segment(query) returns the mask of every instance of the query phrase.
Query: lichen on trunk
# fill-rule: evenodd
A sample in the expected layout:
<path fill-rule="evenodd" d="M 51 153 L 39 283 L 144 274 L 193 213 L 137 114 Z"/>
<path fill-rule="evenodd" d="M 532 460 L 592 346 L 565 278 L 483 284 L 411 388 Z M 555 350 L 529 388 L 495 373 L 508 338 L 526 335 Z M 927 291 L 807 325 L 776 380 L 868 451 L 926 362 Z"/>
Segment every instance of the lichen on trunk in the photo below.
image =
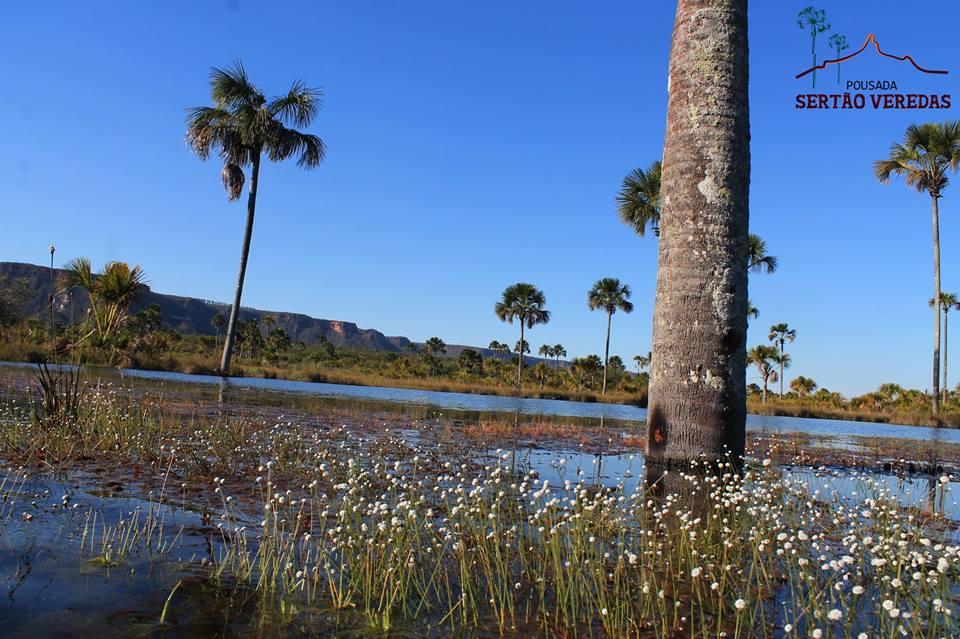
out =
<path fill-rule="evenodd" d="M 663 208 L 661 218 L 648 421 L 648 457 L 659 462 L 679 462 L 705 456 L 715 459 L 743 456 L 746 408 L 745 377 L 746 356 L 748 204 L 750 167 L 749 148 L 747 0 L 679 0 L 671 47 L 667 123 L 662 176 Z"/>

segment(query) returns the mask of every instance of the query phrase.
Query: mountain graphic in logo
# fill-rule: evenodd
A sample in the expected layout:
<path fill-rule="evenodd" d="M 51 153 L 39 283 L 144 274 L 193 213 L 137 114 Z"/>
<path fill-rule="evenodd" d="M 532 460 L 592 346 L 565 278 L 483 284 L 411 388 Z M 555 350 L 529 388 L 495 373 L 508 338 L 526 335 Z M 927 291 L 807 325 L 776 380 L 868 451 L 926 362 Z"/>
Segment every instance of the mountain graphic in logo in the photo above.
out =
<path fill-rule="evenodd" d="M 906 55 L 900 56 L 888 53 L 882 50 L 876 39 L 875 35 L 871 33 L 867 37 L 860 49 L 848 55 L 834 59 L 827 60 L 800 73 L 795 76 L 796 80 L 816 71 L 822 70 L 831 65 L 841 63 L 851 59 L 857 56 L 866 50 L 872 42 L 878 54 L 884 57 L 893 59 L 899 61 L 907 61 L 918 71 L 928 74 L 946 75 L 950 71 L 944 70 L 927 69 L 918 64 L 911 55 Z"/>

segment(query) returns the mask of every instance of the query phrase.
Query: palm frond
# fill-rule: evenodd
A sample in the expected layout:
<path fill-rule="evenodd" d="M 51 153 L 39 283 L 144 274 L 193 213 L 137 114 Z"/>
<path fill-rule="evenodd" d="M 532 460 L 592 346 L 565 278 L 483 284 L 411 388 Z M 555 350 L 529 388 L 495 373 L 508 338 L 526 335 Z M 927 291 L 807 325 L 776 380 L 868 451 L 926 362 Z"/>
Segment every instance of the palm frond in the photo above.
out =
<path fill-rule="evenodd" d="M 265 99 L 262 93 L 249 79 L 241 61 L 237 60 L 233 66 L 225 69 L 216 67 L 212 68 L 210 73 L 211 97 L 218 106 L 223 108 L 232 109 L 242 105 L 258 108 L 264 104 Z"/>
<path fill-rule="evenodd" d="M 325 156 L 326 148 L 323 142 L 318 136 L 301 132 L 278 124 L 274 128 L 271 136 L 265 148 L 269 159 L 273 161 L 281 161 L 298 155 L 297 164 L 304 168 L 315 168 L 320 165 Z"/>
<path fill-rule="evenodd" d="M 308 88 L 303 82 L 298 80 L 292 86 L 287 94 L 272 99 L 267 105 L 267 109 L 270 114 L 286 124 L 297 127 L 305 127 L 309 126 L 319 111 L 321 104 L 322 91 L 318 88 Z"/>
<path fill-rule="evenodd" d="M 659 237 L 660 207 L 660 197 L 662 166 L 659 160 L 650 165 L 647 170 L 635 169 L 624 178 L 616 200 L 618 204 L 618 214 L 622 222 L 632 227 L 637 235 L 643 237 L 648 226 Z"/>

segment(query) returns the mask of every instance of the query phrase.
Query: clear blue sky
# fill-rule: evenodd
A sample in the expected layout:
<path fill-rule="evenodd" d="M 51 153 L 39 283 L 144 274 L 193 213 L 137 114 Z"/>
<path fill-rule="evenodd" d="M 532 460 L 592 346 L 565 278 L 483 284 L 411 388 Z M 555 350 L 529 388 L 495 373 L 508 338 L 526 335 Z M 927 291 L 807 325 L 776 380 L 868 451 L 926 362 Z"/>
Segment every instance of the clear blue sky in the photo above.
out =
<path fill-rule="evenodd" d="M 227 2 L 4 3 L 0 11 L 3 143 L 0 158 L 0 259 L 44 263 L 50 242 L 58 246 L 57 263 L 85 254 L 98 264 L 113 258 L 140 263 L 155 290 L 221 300 L 232 296 L 245 206 L 226 202 L 215 162 L 201 163 L 183 145 L 184 108 L 209 103 L 208 68 L 242 58 L 251 76 L 269 94 L 283 92 L 296 77 L 324 88 L 326 105 L 313 129 L 330 147 L 323 167 L 307 173 L 290 164 L 264 167 L 244 303 L 261 308 L 297 311 L 418 339 L 438 335 L 448 342 L 485 345 L 493 338 L 514 343 L 516 327 L 498 323 L 491 309 L 503 287 L 522 279 L 543 288 L 554 319 L 529 333 L 532 345 L 562 342 L 572 356 L 602 351 L 604 318 L 586 309 L 585 292 L 598 277 L 616 276 L 634 286 L 635 313 L 615 316 L 612 351 L 627 359 L 650 348 L 656 257 L 656 240 L 637 238 L 615 218 L 614 197 L 623 174 L 661 157 L 665 118 L 667 62 L 674 2 L 307 2 L 295 7 L 238 0 Z M 751 298 L 762 314 L 751 323 L 750 344 L 765 342 L 768 325 L 784 320 L 798 330 L 789 378 L 801 373 L 845 394 L 865 392 L 888 380 L 928 389 L 932 325 L 932 267 L 929 201 L 899 184 L 879 186 L 870 168 L 912 120 L 958 118 L 957 112 L 796 112 L 793 96 L 809 84 L 792 76 L 808 66 L 810 41 L 796 26 L 796 13 L 810 2 L 752 0 L 750 10 L 753 158 L 751 224 L 782 262 L 775 276 L 751 276 Z M 948 77 L 925 77 L 866 53 L 842 71 L 861 79 L 898 79 L 900 90 L 951 91 L 960 103 L 957 25 L 960 9 L 953 0 L 928 1 L 921 10 L 906 10 L 902 2 L 831 0 L 816 3 L 855 49 L 870 31 L 893 53 L 911 53 L 921 64 L 951 69 Z M 944 289 L 960 291 L 960 183 L 941 201 Z M 959 312 L 954 344 L 960 353 Z M 960 357 L 952 368 L 960 381 Z"/>

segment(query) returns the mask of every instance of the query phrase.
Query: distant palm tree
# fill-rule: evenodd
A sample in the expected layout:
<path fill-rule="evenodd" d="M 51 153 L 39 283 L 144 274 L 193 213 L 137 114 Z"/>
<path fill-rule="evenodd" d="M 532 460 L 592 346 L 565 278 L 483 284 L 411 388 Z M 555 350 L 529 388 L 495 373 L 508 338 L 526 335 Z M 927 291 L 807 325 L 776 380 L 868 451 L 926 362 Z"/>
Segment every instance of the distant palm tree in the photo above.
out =
<path fill-rule="evenodd" d="M 776 348 L 768 345 L 760 345 L 752 348 L 748 351 L 747 356 L 748 362 L 757 367 L 762 379 L 762 403 L 766 402 L 768 382 L 777 380 L 776 364 L 780 354 Z"/>
<path fill-rule="evenodd" d="M 892 144 L 888 157 L 874 163 L 875 177 L 883 184 L 887 184 L 892 174 L 903 177 L 907 185 L 922 193 L 926 193 L 931 197 L 933 237 L 934 269 L 935 330 L 934 338 L 932 412 L 935 416 L 939 416 L 940 318 L 940 274 L 939 201 L 948 183 L 947 173 L 951 170 L 956 171 L 960 165 L 960 121 L 941 123 L 912 124 L 907 128 L 903 142 Z"/>
<path fill-rule="evenodd" d="M 644 236 L 648 226 L 655 236 L 659 236 L 661 175 L 662 163 L 658 160 L 652 163 L 648 169 L 634 169 L 623 180 L 620 191 L 617 197 L 619 217 L 623 223 L 633 228 L 637 236 Z"/>
<path fill-rule="evenodd" d="M 492 340 L 488 346 L 489 349 L 498 354 L 504 355 L 508 355 L 511 351 L 509 346 L 505 343 L 500 342 L 496 340 Z"/>
<path fill-rule="evenodd" d="M 538 354 L 546 361 L 547 359 L 552 358 L 553 352 L 553 347 L 549 345 L 542 345 L 538 350 Z"/>
<path fill-rule="evenodd" d="M 784 361 L 785 353 L 785 342 L 793 343 L 796 338 L 797 333 L 795 329 L 790 329 L 786 323 L 780 323 L 770 327 L 768 338 L 771 341 L 777 346 L 779 354 L 782 357 L 777 361 L 780 365 L 779 375 L 780 387 L 779 396 L 781 400 L 783 396 L 783 368 L 789 365 L 789 356 Z"/>
<path fill-rule="evenodd" d="M 243 168 L 249 166 L 251 172 L 246 223 L 235 295 L 228 323 L 220 369 L 223 374 L 228 374 L 239 317 L 242 292 L 254 221 L 261 157 L 264 153 L 270 161 L 278 162 L 296 156 L 298 166 L 309 169 L 319 166 L 325 155 L 325 145 L 319 137 L 289 127 L 308 127 L 320 109 L 320 89 L 308 88 L 302 81 L 295 81 L 287 93 L 268 100 L 257 86 L 250 81 L 242 64 L 238 62 L 230 69 L 213 68 L 210 75 L 211 95 L 214 105 L 189 109 L 187 121 L 187 142 L 203 161 L 216 151 L 224 162 L 221 177 L 231 202 L 240 197 L 245 179 Z"/>
<path fill-rule="evenodd" d="M 801 375 L 793 379 L 790 384 L 790 389 L 800 397 L 804 397 L 808 396 L 815 391 L 817 387 L 817 383 L 812 379 Z"/>
<path fill-rule="evenodd" d="M 538 384 L 540 390 L 542 390 L 548 378 L 548 366 L 543 362 L 539 362 L 533 367 L 534 377 Z"/>
<path fill-rule="evenodd" d="M 752 233 L 748 235 L 748 268 L 753 272 L 758 273 L 765 272 L 769 274 L 775 272 L 778 265 L 778 259 L 774 256 L 767 254 L 767 249 L 766 242 L 756 234 Z"/>
<path fill-rule="evenodd" d="M 211 324 L 215 330 L 215 348 L 219 348 L 219 337 L 222 326 L 224 325 L 225 319 L 223 313 L 217 312 L 212 316 L 210 320 Z"/>
<path fill-rule="evenodd" d="M 619 279 L 613 278 L 604 278 L 597 281 L 588 292 L 587 300 L 589 310 L 602 310 L 606 312 L 607 316 L 603 379 L 601 395 L 605 395 L 608 373 L 610 336 L 612 316 L 618 309 L 626 313 L 632 312 L 634 306 L 629 300 L 632 294 L 629 285 L 621 283 Z"/>
<path fill-rule="evenodd" d="M 651 361 L 651 357 L 652 353 L 648 352 L 648 355 L 635 355 L 633 359 L 637 366 L 638 375 L 646 368 L 650 365 Z"/>
<path fill-rule="evenodd" d="M 99 274 L 93 273 L 90 260 L 86 258 L 77 258 L 67 263 L 59 286 L 64 292 L 79 287 L 88 294 L 91 317 L 94 325 L 91 330 L 81 341 L 95 335 L 98 343 L 102 345 L 107 343 L 119 327 L 127 320 L 129 308 L 138 295 L 142 293 L 145 287 L 145 276 L 140 266 L 131 267 L 124 262 L 114 261 L 108 262 Z"/>
<path fill-rule="evenodd" d="M 559 370 L 559 363 L 560 359 L 567 356 L 567 352 L 565 348 L 560 344 L 553 345 L 553 354 L 556 360 L 555 370 Z"/>
<path fill-rule="evenodd" d="M 543 292 L 531 284 L 520 282 L 508 287 L 503 291 L 501 300 L 496 303 L 494 309 L 497 316 L 500 320 L 512 324 L 514 320 L 518 320 L 520 327 L 520 344 L 524 343 L 524 328 L 532 329 L 535 325 L 548 323 L 550 318 L 550 312 L 545 309 L 546 300 Z M 522 381 L 523 356 L 522 352 L 518 358 L 517 381 L 517 389 L 521 389 Z"/>
<path fill-rule="evenodd" d="M 948 384 L 948 315 L 950 310 L 960 310 L 960 303 L 956 294 L 944 292 L 941 292 L 940 299 L 940 305 L 943 310 L 943 367 L 942 401 L 946 402 L 949 387 Z M 929 304 L 932 308 L 934 305 L 934 299 L 930 298 Z"/>

